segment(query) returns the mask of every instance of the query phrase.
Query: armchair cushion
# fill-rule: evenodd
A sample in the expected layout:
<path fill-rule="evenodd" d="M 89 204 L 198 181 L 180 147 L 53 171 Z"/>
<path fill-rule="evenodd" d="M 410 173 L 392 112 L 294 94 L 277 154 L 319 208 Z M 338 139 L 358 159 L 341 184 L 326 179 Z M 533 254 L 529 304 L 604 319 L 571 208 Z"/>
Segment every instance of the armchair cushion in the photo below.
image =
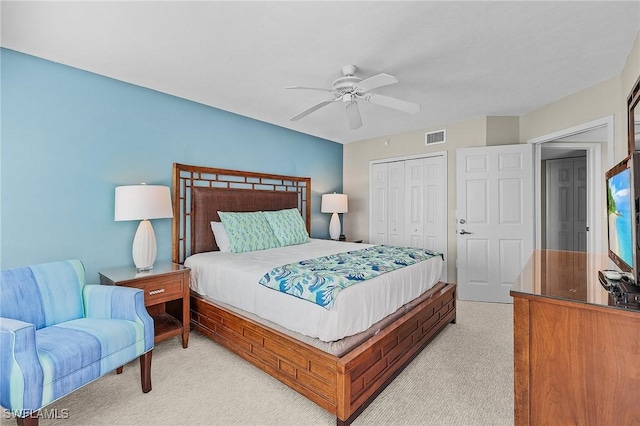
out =
<path fill-rule="evenodd" d="M 143 340 L 145 352 L 153 347 L 154 335 L 154 328 L 153 321 L 147 313 L 144 303 L 144 292 L 134 288 L 118 286 L 98 285 L 85 285 L 83 289 L 83 296 L 85 318 L 119 319 L 131 321 L 140 324 L 143 328 L 145 334 Z"/>
<path fill-rule="evenodd" d="M 36 334 L 38 357 L 43 370 L 43 405 L 67 394 L 86 383 L 103 375 L 125 364 L 145 352 L 144 324 L 127 320 L 82 318 L 38 330 Z"/>

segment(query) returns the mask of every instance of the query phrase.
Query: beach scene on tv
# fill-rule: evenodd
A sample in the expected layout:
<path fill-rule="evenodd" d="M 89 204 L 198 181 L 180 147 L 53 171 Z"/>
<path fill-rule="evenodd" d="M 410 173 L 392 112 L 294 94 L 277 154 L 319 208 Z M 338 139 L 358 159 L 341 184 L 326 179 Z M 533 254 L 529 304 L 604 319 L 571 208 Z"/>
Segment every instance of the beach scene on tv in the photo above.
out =
<path fill-rule="evenodd" d="M 633 247 L 632 224 L 631 197 L 631 182 L 629 169 L 625 169 L 620 173 L 610 177 L 607 183 L 607 197 L 609 229 L 609 244 L 612 251 L 628 265 L 633 265 Z"/>

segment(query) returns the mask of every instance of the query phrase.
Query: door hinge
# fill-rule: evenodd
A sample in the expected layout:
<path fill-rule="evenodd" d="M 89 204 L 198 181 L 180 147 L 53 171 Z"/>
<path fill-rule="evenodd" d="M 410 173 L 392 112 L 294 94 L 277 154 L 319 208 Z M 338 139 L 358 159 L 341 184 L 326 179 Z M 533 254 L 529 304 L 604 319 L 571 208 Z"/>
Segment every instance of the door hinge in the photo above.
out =
<path fill-rule="evenodd" d="M 590 229 L 589 226 L 586 226 L 586 230 L 587 232 L 591 230 Z"/>

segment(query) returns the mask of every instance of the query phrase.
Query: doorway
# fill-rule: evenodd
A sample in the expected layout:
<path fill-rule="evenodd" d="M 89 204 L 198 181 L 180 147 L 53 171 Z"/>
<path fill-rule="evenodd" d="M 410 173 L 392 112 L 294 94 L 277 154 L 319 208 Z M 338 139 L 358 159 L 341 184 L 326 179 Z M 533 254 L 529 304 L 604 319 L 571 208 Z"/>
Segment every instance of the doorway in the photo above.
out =
<path fill-rule="evenodd" d="M 544 204 L 542 196 L 542 149 L 555 149 L 582 150 L 586 151 L 587 175 L 587 188 L 586 247 L 587 253 L 600 253 L 603 249 L 602 241 L 605 230 L 602 219 L 604 200 L 603 184 L 604 170 L 613 165 L 614 153 L 614 116 L 610 116 L 589 122 L 537 138 L 528 141 L 534 148 L 535 221 L 535 246 L 538 250 L 543 248 L 543 230 L 542 221 L 545 216 L 543 208 Z M 607 161 L 602 161 L 604 156 Z"/>
<path fill-rule="evenodd" d="M 534 176 L 535 234 L 535 249 L 543 249 L 543 230 L 547 229 L 541 225 L 545 216 L 543 208 L 544 204 L 542 194 L 542 155 L 543 149 L 567 149 L 584 150 L 586 154 L 586 195 L 587 209 L 585 230 L 586 234 L 586 253 L 602 253 L 607 247 L 602 245 L 606 238 L 605 234 L 604 209 L 605 201 L 604 188 L 604 171 L 611 167 L 615 158 L 614 151 L 614 115 L 609 116 L 533 139 L 527 142 L 534 145 Z M 587 263 L 577 268 L 583 271 L 582 280 L 586 280 L 589 285 L 594 288 L 591 284 L 597 281 L 597 264 L 591 260 L 592 256 L 587 256 Z"/>

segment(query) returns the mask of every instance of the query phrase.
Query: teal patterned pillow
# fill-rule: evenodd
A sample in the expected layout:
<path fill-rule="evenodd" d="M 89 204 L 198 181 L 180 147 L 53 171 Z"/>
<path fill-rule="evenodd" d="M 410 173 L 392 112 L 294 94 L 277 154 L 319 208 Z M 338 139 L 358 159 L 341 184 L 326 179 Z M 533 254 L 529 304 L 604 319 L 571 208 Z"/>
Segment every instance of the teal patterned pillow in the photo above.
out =
<path fill-rule="evenodd" d="M 274 248 L 279 246 L 279 242 L 262 212 L 234 213 L 236 212 L 218 212 L 221 220 L 228 235 L 231 245 L 231 252 L 238 253 Z"/>
<path fill-rule="evenodd" d="M 305 243 L 309 241 L 309 236 L 304 222 L 298 209 L 293 208 L 276 211 L 265 211 L 263 213 L 277 238 L 281 247 Z"/>

